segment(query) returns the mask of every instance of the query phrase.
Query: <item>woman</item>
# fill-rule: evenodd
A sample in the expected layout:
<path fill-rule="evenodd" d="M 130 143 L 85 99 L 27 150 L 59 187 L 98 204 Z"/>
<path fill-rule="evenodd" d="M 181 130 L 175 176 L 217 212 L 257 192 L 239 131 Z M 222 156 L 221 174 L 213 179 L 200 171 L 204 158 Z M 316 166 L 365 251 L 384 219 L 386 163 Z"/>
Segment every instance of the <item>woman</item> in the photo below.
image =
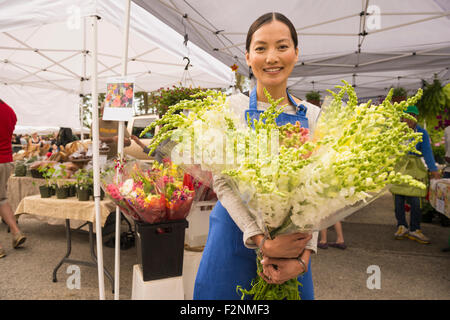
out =
<path fill-rule="evenodd" d="M 246 289 L 250 289 L 252 279 L 256 277 L 256 258 L 255 249 L 259 247 L 263 253 L 263 276 L 268 283 L 280 284 L 305 272 L 299 279 L 303 286 L 298 288 L 302 299 L 314 299 L 310 262 L 310 254 L 317 251 L 317 231 L 312 235 L 298 233 L 279 236 L 271 240 L 266 239 L 240 198 L 231 188 L 224 177 L 217 175 L 214 179 L 214 188 L 219 200 L 210 215 L 210 227 L 207 241 L 197 275 L 194 292 L 194 299 L 221 299 L 226 300 L 239 299 L 240 295 L 236 291 L 236 286 L 240 285 Z M 248 98 L 242 94 L 230 97 L 230 106 L 244 118 L 247 114 L 256 119 L 261 112 L 269 106 L 263 91 L 265 87 L 275 100 L 283 97 L 282 105 L 289 103 L 277 120 L 277 124 L 299 121 L 304 125 L 314 122 L 319 112 L 318 108 L 310 104 L 303 103 L 299 105 L 299 100 L 290 96 L 287 91 L 287 80 L 298 58 L 298 40 L 294 26 L 286 17 L 278 13 L 268 13 L 257 19 L 251 26 L 247 35 L 246 48 L 246 60 L 258 83 Z"/>
<path fill-rule="evenodd" d="M 30 142 L 33 145 L 37 145 L 42 146 L 42 141 L 40 137 L 41 136 L 38 136 L 37 132 L 34 132 L 31 137 Z"/>
<path fill-rule="evenodd" d="M 61 127 L 59 131 L 57 136 L 57 140 L 56 144 L 59 150 L 61 146 L 65 147 L 68 143 L 75 141 L 74 136 L 73 138 L 72 130 L 71 128 Z"/>

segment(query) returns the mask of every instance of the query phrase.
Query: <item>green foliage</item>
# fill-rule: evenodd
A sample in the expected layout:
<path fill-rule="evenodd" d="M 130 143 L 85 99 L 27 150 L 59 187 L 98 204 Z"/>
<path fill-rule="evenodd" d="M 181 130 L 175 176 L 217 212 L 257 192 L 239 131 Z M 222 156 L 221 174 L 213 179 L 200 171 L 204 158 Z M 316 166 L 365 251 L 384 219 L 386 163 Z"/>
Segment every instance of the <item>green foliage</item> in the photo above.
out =
<path fill-rule="evenodd" d="M 172 88 L 161 88 L 155 92 L 151 93 L 148 98 L 148 103 L 155 108 L 160 116 L 164 115 L 167 111 L 169 107 L 178 103 L 183 100 L 194 100 L 191 96 L 204 90 L 200 88 L 182 87 L 173 86 Z"/>
<path fill-rule="evenodd" d="M 394 88 L 392 96 L 393 98 L 398 97 L 406 97 L 407 95 L 407 94 L 406 90 L 402 87 L 396 87 L 398 88 Z"/>
<path fill-rule="evenodd" d="M 442 85 L 439 79 L 435 78 L 432 83 L 424 82 L 425 86 L 422 98 L 418 101 L 417 106 L 419 110 L 419 121 L 422 121 L 427 124 L 427 127 L 433 123 L 438 115 L 439 115 L 444 111 L 444 107 L 446 103 L 444 92 L 442 89 Z"/>
<path fill-rule="evenodd" d="M 306 94 L 306 100 L 310 100 L 312 101 L 316 100 L 320 100 L 321 98 L 320 92 L 318 91 L 311 91 Z"/>
<path fill-rule="evenodd" d="M 77 186 L 80 188 L 89 188 L 93 183 L 93 174 L 92 170 L 80 169 L 74 173 L 73 177 L 76 178 L 77 182 Z"/>
<path fill-rule="evenodd" d="M 47 187 L 48 186 L 51 186 L 53 183 L 53 175 L 55 171 L 55 170 L 53 167 L 44 165 L 45 166 L 39 166 L 37 170 L 41 173 L 46 182 Z"/>

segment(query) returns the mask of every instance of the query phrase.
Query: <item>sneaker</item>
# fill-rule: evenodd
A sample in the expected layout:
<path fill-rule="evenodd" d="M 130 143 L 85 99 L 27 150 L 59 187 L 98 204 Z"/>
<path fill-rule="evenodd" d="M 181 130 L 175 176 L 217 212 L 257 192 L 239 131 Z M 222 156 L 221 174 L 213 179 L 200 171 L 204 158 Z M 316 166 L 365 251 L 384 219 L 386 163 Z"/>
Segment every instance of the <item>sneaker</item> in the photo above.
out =
<path fill-rule="evenodd" d="M 399 240 L 401 239 L 405 239 L 408 235 L 408 228 L 407 228 L 401 224 L 398 228 L 397 232 L 393 235 L 396 237 L 394 238 Z"/>
<path fill-rule="evenodd" d="M 409 232 L 408 237 L 409 239 L 414 240 L 420 243 L 425 244 L 430 244 L 430 240 L 420 231 L 422 230 L 415 230 L 417 231 Z"/>
<path fill-rule="evenodd" d="M 6 256 L 6 253 L 4 249 L 2 248 L 0 248 L 0 258 L 2 258 Z"/>
<path fill-rule="evenodd" d="M 13 248 L 15 249 L 19 247 L 21 245 L 26 241 L 26 237 L 23 233 L 19 231 L 19 232 L 13 235 L 12 244 Z"/>

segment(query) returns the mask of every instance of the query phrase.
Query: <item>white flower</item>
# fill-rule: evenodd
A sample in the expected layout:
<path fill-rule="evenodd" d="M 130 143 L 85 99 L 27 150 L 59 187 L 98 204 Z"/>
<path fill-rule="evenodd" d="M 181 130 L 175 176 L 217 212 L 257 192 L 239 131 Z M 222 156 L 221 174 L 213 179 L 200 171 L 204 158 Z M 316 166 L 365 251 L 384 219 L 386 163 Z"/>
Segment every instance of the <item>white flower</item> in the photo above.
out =
<path fill-rule="evenodd" d="M 127 179 L 119 189 L 119 193 L 120 192 L 122 196 L 129 196 L 133 190 L 133 183 L 134 185 L 133 179 Z"/>

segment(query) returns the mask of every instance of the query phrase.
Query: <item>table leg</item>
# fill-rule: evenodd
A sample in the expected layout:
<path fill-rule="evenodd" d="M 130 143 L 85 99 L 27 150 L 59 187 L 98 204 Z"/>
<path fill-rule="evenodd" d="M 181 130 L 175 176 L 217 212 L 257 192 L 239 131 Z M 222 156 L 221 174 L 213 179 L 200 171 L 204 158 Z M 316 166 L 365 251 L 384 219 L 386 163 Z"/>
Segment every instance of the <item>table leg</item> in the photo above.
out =
<path fill-rule="evenodd" d="M 53 270 L 53 282 L 57 282 L 57 270 L 61 267 L 63 263 L 81 264 L 86 266 L 97 267 L 98 265 L 97 259 L 94 248 L 94 241 L 93 224 L 90 222 L 88 222 L 89 228 L 89 238 L 91 257 L 94 262 L 84 261 L 69 259 L 71 252 L 71 237 L 70 220 L 66 218 L 66 237 L 67 245 L 66 254 Z M 114 280 L 112 276 L 104 266 L 105 274 L 111 282 L 114 294 Z"/>
<path fill-rule="evenodd" d="M 54 269 L 53 272 L 53 282 L 57 282 L 57 278 L 56 275 L 58 270 L 61 266 L 66 260 L 70 255 L 71 251 L 71 237 L 70 224 L 70 220 L 68 219 L 66 219 L 66 234 L 67 248 L 66 253 L 64 257 L 57 265 Z"/>

